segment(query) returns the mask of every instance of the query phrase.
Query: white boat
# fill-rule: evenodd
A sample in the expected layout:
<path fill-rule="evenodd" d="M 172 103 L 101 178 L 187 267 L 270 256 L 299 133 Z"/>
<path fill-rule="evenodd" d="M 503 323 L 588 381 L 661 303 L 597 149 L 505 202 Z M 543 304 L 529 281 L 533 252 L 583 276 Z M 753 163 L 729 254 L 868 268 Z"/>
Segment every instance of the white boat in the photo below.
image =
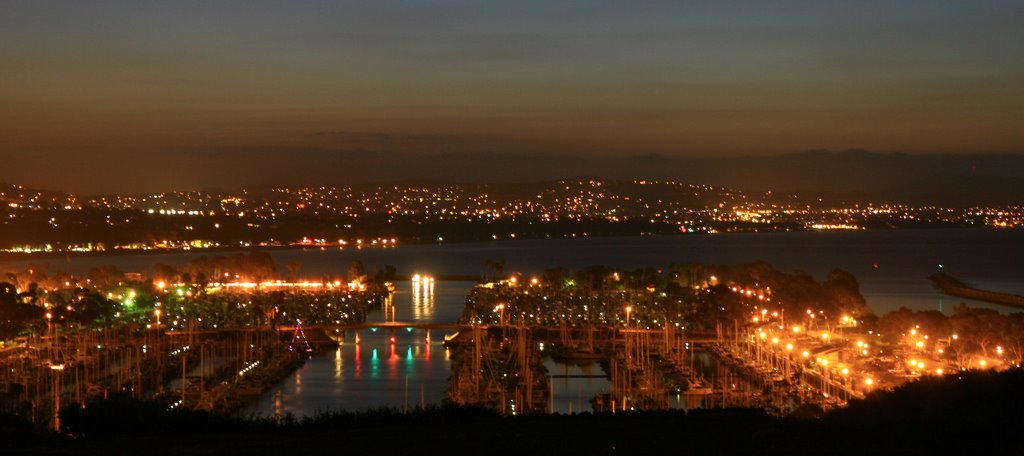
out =
<path fill-rule="evenodd" d="M 708 395 L 713 394 L 713 389 L 701 379 L 689 379 L 688 382 L 688 389 L 683 393 L 686 395 Z"/>

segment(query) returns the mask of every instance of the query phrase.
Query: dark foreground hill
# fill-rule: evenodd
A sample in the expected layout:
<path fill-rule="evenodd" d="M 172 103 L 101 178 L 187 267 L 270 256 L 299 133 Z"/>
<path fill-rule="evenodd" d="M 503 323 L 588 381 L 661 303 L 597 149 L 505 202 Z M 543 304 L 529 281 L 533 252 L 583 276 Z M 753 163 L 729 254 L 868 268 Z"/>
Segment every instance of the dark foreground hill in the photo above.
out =
<path fill-rule="evenodd" d="M 1024 444 L 1015 431 L 1024 421 L 1024 370 L 999 373 L 968 373 L 913 382 L 893 392 L 879 393 L 815 419 L 813 410 L 803 410 L 803 417 L 773 418 L 758 410 L 743 409 L 560 416 L 500 417 L 480 409 L 438 407 L 407 415 L 392 411 L 327 414 L 306 421 L 238 420 L 191 412 L 167 412 L 158 404 L 113 400 L 65 414 L 65 423 L 76 437 L 46 435 L 10 420 L 0 422 L 1 454 L 275 454 L 285 456 L 312 454 L 409 455 L 670 454 L 930 454 L 953 452 L 979 454 L 1023 454 Z"/>

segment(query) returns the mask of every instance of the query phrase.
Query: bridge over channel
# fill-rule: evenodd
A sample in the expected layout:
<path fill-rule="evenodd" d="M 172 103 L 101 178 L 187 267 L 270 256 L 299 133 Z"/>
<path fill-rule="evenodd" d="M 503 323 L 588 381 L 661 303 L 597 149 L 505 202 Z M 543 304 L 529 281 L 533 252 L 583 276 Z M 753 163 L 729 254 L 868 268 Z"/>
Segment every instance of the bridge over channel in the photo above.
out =
<path fill-rule="evenodd" d="M 464 330 L 471 331 L 474 327 L 480 330 L 486 330 L 493 327 L 503 327 L 498 325 L 455 323 L 386 321 L 368 322 L 341 324 L 334 325 L 328 324 L 302 325 L 307 330 L 340 331 L 374 329 L 410 329 L 460 331 Z M 526 330 L 540 332 L 556 333 L 565 330 L 572 332 L 580 332 L 587 331 L 587 328 L 572 327 L 568 328 L 541 326 L 528 326 L 507 325 L 503 326 L 510 330 Z M 663 329 L 627 328 L 605 326 L 593 328 L 599 332 L 614 331 L 616 335 L 631 334 L 663 334 Z M 705 344 L 719 342 L 717 338 L 708 336 L 704 334 L 696 334 L 691 337 L 684 337 L 685 341 L 696 344 Z M 280 331 L 295 331 L 295 326 L 278 327 Z"/>
<path fill-rule="evenodd" d="M 493 327 L 497 328 L 503 326 L 479 324 L 402 321 L 378 321 L 370 322 L 339 324 L 319 324 L 301 325 L 305 331 L 322 331 L 326 333 L 340 331 L 378 329 L 410 329 L 457 331 L 470 331 L 475 327 L 480 330 L 486 330 Z M 659 335 L 663 333 L 663 329 L 628 328 L 604 326 L 592 328 L 599 333 L 614 332 L 616 336 L 628 334 L 644 334 Z M 528 326 L 504 325 L 508 330 L 527 330 L 535 332 L 554 334 L 564 330 L 572 332 L 585 332 L 589 328 L 570 327 Z M 267 328 L 244 328 L 238 329 L 177 331 L 167 333 L 170 335 L 207 334 L 215 334 L 224 332 L 265 330 Z M 695 344 L 706 344 L 720 342 L 717 338 L 704 334 L 693 334 L 684 337 L 684 341 Z M 281 332 L 292 332 L 296 331 L 296 326 L 280 326 L 276 329 Z"/>
<path fill-rule="evenodd" d="M 325 324 L 303 325 L 302 327 L 307 330 L 359 330 L 375 328 L 384 329 L 404 329 L 408 328 L 430 330 L 470 330 L 475 326 L 470 324 L 452 323 L 422 322 L 382 321 L 384 322 L 367 322 L 343 324 Z M 278 330 L 285 331 L 295 331 L 295 326 L 281 326 Z M 478 329 L 486 330 L 491 325 L 476 325 Z"/>

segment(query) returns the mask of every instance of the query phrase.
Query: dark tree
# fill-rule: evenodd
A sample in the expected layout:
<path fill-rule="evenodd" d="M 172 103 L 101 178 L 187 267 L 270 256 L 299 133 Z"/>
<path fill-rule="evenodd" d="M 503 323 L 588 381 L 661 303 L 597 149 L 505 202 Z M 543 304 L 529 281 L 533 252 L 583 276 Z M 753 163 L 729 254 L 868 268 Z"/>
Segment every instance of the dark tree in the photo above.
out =
<path fill-rule="evenodd" d="M 153 279 L 156 281 L 162 281 L 166 283 L 174 282 L 174 280 L 177 275 L 177 270 L 171 266 L 161 263 L 157 263 L 153 269 Z"/>
<path fill-rule="evenodd" d="M 26 297 L 24 293 L 18 293 L 14 285 L 5 282 L 0 284 L 0 339 L 6 340 L 14 337 L 28 329 L 31 325 L 41 323 L 45 312 L 42 307 L 24 303 Z"/>
<path fill-rule="evenodd" d="M 361 281 L 365 280 L 366 273 L 362 262 L 358 260 L 354 260 L 349 266 L 347 272 L 347 277 L 348 281 Z"/>
<path fill-rule="evenodd" d="M 485 263 L 489 271 L 494 273 L 495 277 L 500 277 L 504 275 L 506 264 L 505 260 L 486 260 Z"/>
<path fill-rule="evenodd" d="M 288 271 L 289 279 L 294 282 L 298 280 L 299 276 L 299 272 L 301 268 L 301 264 L 293 261 L 294 262 L 289 262 L 286 266 Z"/>

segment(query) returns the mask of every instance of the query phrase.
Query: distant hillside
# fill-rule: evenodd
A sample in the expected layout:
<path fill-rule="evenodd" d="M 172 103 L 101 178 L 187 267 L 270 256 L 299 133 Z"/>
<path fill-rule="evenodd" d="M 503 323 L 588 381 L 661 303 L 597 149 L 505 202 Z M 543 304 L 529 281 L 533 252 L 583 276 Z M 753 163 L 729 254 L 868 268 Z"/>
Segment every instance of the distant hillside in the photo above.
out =
<path fill-rule="evenodd" d="M 13 205 L 35 206 L 47 208 L 58 208 L 76 204 L 75 203 L 74 197 L 66 193 L 58 191 L 44 190 L 37 189 L 15 184 L 0 183 L 0 205 Z"/>
<path fill-rule="evenodd" d="M 869 198 L 878 201 L 956 205 L 993 204 L 1024 204 L 1024 155 L 919 155 L 857 151 L 832 152 L 826 151 L 812 151 L 771 157 L 723 158 L 696 160 L 682 159 L 680 165 L 686 172 L 685 178 L 717 185 L 749 189 L 837 195 L 852 199 Z"/>
<path fill-rule="evenodd" d="M 420 182 L 427 185 L 450 184 L 486 184 L 497 193 L 526 194 L 544 188 L 552 181 L 590 176 L 595 179 L 629 181 L 636 179 L 665 180 L 740 189 L 756 194 L 770 190 L 775 193 L 796 193 L 806 198 L 826 197 L 830 200 L 889 202 L 954 206 L 1024 204 L 1024 154 L 997 154 L 963 155 L 884 153 L 856 150 L 834 152 L 821 150 L 771 156 L 685 157 L 660 154 L 590 157 L 561 153 L 502 154 L 498 153 L 457 153 L 430 155 L 397 152 L 381 155 L 363 152 L 314 150 L 293 152 L 286 160 L 269 154 L 259 157 L 224 154 L 210 158 L 212 165 L 188 173 L 199 185 L 170 186 L 166 173 L 148 182 L 160 183 L 159 192 L 216 188 L 225 194 L 244 187 L 260 194 L 275 186 L 301 187 L 367 185 Z M 66 197 L 64 193 L 31 191 L 46 199 L 60 200 Z M 140 194 L 139 189 L 129 183 L 119 194 Z M 261 170 L 267 168 L 279 170 L 270 182 Z M 231 173 L 221 173 L 220 160 L 230 164 Z M 0 189 L 19 190 L 11 185 Z M 60 186 L 48 186 L 55 189 L 66 190 Z"/>

